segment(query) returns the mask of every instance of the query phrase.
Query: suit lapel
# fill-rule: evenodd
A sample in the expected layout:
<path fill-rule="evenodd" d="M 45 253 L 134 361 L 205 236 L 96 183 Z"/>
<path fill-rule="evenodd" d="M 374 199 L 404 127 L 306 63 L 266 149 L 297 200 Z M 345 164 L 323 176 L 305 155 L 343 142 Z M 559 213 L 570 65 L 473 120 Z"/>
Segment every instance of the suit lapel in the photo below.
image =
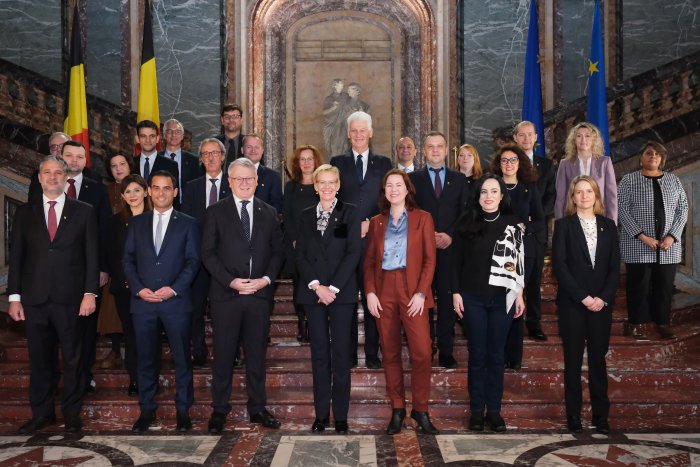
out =
<path fill-rule="evenodd" d="M 602 260 L 601 257 L 603 253 L 602 244 L 603 246 L 603 240 L 607 234 L 605 230 L 604 222 L 602 217 L 596 216 L 597 239 L 596 252 L 596 259 L 595 264 L 602 264 Z"/>
<path fill-rule="evenodd" d="M 169 241 L 173 234 L 172 233 L 176 227 L 177 223 L 180 221 L 179 217 L 179 213 L 174 210 L 171 214 L 169 222 L 165 232 L 163 236 L 163 239 L 160 250 L 159 255 L 164 251 Z"/>
<path fill-rule="evenodd" d="M 58 240 L 64 231 L 66 231 L 69 227 L 69 225 L 75 212 L 76 205 L 66 196 L 66 200 L 61 214 L 60 219 L 57 219 L 58 223 L 56 234 L 54 238 L 54 242 Z M 43 216 L 43 205 L 41 211 L 42 221 L 48 236 L 48 227 L 45 220 Z"/>
<path fill-rule="evenodd" d="M 43 230 L 38 229 L 45 237 L 47 243 L 50 243 L 51 241 L 49 236 L 47 222 L 44 214 L 43 201 L 43 195 L 39 202 L 33 204 L 33 209 L 34 222 L 38 226 L 42 226 Z"/>
<path fill-rule="evenodd" d="M 341 201 L 337 201 L 336 205 L 332 212 L 331 212 L 328 224 L 324 233 L 321 237 L 322 245 L 327 248 L 330 244 L 332 239 L 334 236 L 334 231 L 340 220 L 340 214 L 338 209 L 338 205 Z M 319 233 L 316 229 L 317 235 L 320 235 L 320 231 Z"/>
<path fill-rule="evenodd" d="M 588 248 L 586 238 L 578 216 L 574 215 L 569 217 L 571 224 L 572 229 L 576 238 L 576 242 L 580 245 L 582 252 L 588 264 L 592 266 L 592 262 Z"/>

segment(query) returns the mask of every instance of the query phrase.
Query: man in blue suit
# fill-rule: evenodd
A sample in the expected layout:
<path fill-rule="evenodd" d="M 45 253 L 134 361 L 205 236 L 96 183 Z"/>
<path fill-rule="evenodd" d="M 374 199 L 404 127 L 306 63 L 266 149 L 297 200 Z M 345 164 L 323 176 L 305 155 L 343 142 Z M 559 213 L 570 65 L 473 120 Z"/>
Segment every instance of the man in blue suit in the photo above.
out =
<path fill-rule="evenodd" d="M 274 207 L 279 215 L 283 212 L 283 198 L 281 186 L 281 179 L 278 173 L 260 163 L 264 153 L 264 144 L 262 138 L 255 134 L 249 134 L 243 137 L 243 156 L 251 161 L 254 165 L 257 172 L 258 184 L 255 193 L 255 197 Z"/>
<path fill-rule="evenodd" d="M 157 390 L 160 361 L 160 323 L 166 332 L 175 366 L 176 395 L 175 396 L 177 431 L 186 432 L 193 427 L 188 413 L 193 401 L 193 375 L 189 349 L 192 306 L 190 288 L 200 266 L 200 237 L 196 219 L 172 209 L 178 191 L 176 178 L 167 171 L 157 171 L 151 175 L 149 193 L 155 209 L 133 218 L 128 228 L 123 261 L 124 271 L 129 287 L 132 292 L 131 306 L 137 346 L 137 374 L 141 415 L 133 426 L 133 432 L 144 433 L 155 420 L 156 405 L 154 397 Z"/>

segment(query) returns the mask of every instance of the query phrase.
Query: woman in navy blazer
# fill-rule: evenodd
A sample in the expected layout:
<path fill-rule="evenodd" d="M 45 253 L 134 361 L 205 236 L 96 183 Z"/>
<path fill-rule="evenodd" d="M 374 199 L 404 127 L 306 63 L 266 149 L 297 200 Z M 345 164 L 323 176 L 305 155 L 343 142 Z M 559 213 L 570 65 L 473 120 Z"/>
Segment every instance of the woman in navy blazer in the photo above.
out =
<path fill-rule="evenodd" d="M 553 271 L 558 283 L 557 301 L 560 333 L 564 349 L 565 367 L 565 398 L 568 430 L 578 433 L 582 430 L 580 414 L 582 406 L 581 371 L 584 349 L 587 349 L 589 372 L 589 387 L 592 410 L 592 422 L 599 433 L 606 434 L 611 430 L 608 423 L 609 402 L 607 391 L 607 373 L 605 357 L 608 350 L 613 308 L 618 281 L 620 257 L 616 224 L 606 217 L 599 189 L 594 179 L 588 176 L 580 176 L 573 179 L 567 192 L 567 216 L 556 221 L 552 243 Z"/>
<path fill-rule="evenodd" d="M 304 210 L 299 217 L 295 253 L 300 280 L 296 301 L 303 305 L 307 315 L 312 362 L 314 401 L 316 418 L 311 428 L 312 432 L 322 432 L 329 424 L 330 407 L 332 403 L 336 433 L 346 434 L 348 430 L 347 417 L 350 399 L 351 365 L 351 333 L 352 317 L 357 305 L 358 288 L 356 271 L 361 255 L 360 220 L 357 215 L 355 206 L 341 201 L 336 198 L 340 185 L 340 175 L 338 169 L 328 164 L 322 164 L 313 173 L 314 186 L 321 202 Z"/>

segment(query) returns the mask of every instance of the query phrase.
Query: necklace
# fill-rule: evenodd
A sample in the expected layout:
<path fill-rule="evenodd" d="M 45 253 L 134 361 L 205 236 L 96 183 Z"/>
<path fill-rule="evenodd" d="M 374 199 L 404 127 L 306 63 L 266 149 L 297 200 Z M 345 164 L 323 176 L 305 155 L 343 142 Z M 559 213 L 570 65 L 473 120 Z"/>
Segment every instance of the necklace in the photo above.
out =
<path fill-rule="evenodd" d="M 506 185 L 507 190 L 510 191 L 514 189 L 518 186 L 518 182 L 517 182 L 511 187 L 509 187 Z"/>
<path fill-rule="evenodd" d="M 485 216 L 484 219 L 487 222 L 493 222 L 497 220 L 500 216 L 500 211 L 497 215 L 497 216 L 492 219 L 487 219 Z"/>

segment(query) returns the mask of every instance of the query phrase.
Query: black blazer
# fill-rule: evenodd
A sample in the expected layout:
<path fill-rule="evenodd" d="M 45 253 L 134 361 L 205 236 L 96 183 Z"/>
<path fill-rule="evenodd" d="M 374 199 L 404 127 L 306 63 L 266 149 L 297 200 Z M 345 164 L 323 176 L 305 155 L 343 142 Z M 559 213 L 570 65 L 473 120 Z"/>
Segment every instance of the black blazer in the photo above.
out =
<path fill-rule="evenodd" d="M 340 291 L 333 303 L 343 304 L 348 303 L 356 303 L 358 292 L 356 272 L 361 256 L 360 219 L 356 216 L 356 206 L 339 200 L 331 214 L 327 228 L 323 237 L 317 229 L 317 220 L 316 205 L 302 211 L 298 225 L 298 234 L 295 252 L 297 266 L 300 276 L 300 285 L 296 299 L 299 304 L 318 304 L 318 296 L 307 287 L 311 281 L 318 280 L 321 285 L 337 287 Z"/>
<path fill-rule="evenodd" d="M 432 216 L 436 232 L 444 232 L 453 237 L 456 222 L 465 210 L 469 199 L 469 192 L 466 177 L 459 172 L 446 168 L 445 180 L 440 199 L 436 198 L 434 189 L 427 166 L 408 175 L 414 185 L 416 192 L 416 201 L 420 209 L 429 212 Z"/>
<path fill-rule="evenodd" d="M 150 186 L 150 179 L 153 173 L 160 170 L 164 170 L 169 172 L 179 181 L 179 171 L 177 163 L 161 155 L 157 155 L 152 161 L 149 178 L 147 181 Z M 140 156 L 136 156 L 134 159 L 134 168 L 132 172 L 134 174 L 143 175 L 140 171 Z"/>
<path fill-rule="evenodd" d="M 283 212 L 283 198 L 281 186 L 281 179 L 279 174 L 273 170 L 259 163 L 257 171 L 258 183 L 255 193 L 255 197 L 274 207 L 279 215 Z"/>
<path fill-rule="evenodd" d="M 65 204 L 54 240 L 50 240 L 43 207 L 43 200 L 24 204 L 17 208 L 13 221 L 11 240 L 7 294 L 22 294 L 21 301 L 24 305 L 37 305 L 48 302 L 70 305 L 79 305 L 85 293 L 99 293 L 98 237 L 97 224 L 94 209 L 86 203 L 66 198 Z"/>
<path fill-rule="evenodd" d="M 534 163 L 533 163 L 538 175 L 537 185 L 539 193 L 541 197 L 541 203 L 545 218 L 554 214 L 554 206 L 556 198 L 556 173 L 553 162 L 547 158 L 534 155 L 533 158 Z"/>
<path fill-rule="evenodd" d="M 381 191 L 381 180 L 388 171 L 392 169 L 392 164 L 389 158 L 369 152 L 367 169 L 362 185 L 357 180 L 355 160 L 352 151 L 347 154 L 334 156 L 329 163 L 338 168 L 340 173 L 340 189 L 337 199 L 357 205 L 358 215 L 361 220 L 369 219 L 379 213 L 378 202 Z"/>
<path fill-rule="evenodd" d="M 115 293 L 123 293 L 128 291 L 128 283 L 125 276 L 122 263 L 128 223 L 123 221 L 120 214 L 116 213 L 107 220 L 106 226 L 101 247 L 106 260 L 107 270 L 111 278 L 110 288 L 110 292 Z"/>
<path fill-rule="evenodd" d="M 188 183 L 183 196 L 182 211 L 198 220 L 201 229 L 203 225 L 206 209 L 206 205 L 211 184 L 207 175 L 193 179 Z M 219 201 L 231 195 L 231 191 L 226 173 L 222 171 L 222 178 L 219 191 Z"/>
<path fill-rule="evenodd" d="M 267 275 L 274 284 L 284 260 L 284 252 L 281 229 L 274 208 L 255 197 L 253 201 L 253 222 L 250 246 L 244 234 L 234 197 L 230 196 L 206 209 L 202 239 L 202 261 L 212 277 L 209 294 L 209 299 L 213 301 L 224 301 L 235 297 L 238 293 L 229 286 L 234 278 L 260 278 Z M 274 297 L 274 289 L 271 285 L 259 291 L 254 295 L 272 301 Z M 249 260 L 252 255 L 252 271 Z"/>
<path fill-rule="evenodd" d="M 595 268 L 592 264 L 584 234 L 578 216 L 574 214 L 557 220 L 555 224 L 552 245 L 553 272 L 558 282 L 556 303 L 561 306 L 571 306 L 578 305 L 582 306 L 581 301 L 587 296 L 598 297 L 605 301 L 610 307 L 614 306 L 615 296 L 618 283 L 620 264 L 620 258 L 617 227 L 611 219 L 601 216 L 596 216 L 597 230 L 597 242 Z"/>
<path fill-rule="evenodd" d="M 184 196 L 188 182 L 197 178 L 204 174 L 204 170 L 197 156 L 187 151 L 181 150 L 181 164 L 179 168 L 181 172 L 180 187 L 182 192 L 180 197 Z M 166 150 L 159 154 L 159 156 L 163 156 L 167 160 L 172 160 L 167 154 L 168 150 Z"/>
<path fill-rule="evenodd" d="M 226 173 L 229 165 L 236 159 L 243 157 L 242 149 L 243 145 L 243 140 L 244 136 L 242 132 L 237 136 L 238 144 L 237 142 L 238 150 L 236 153 L 234 150 L 234 146 L 232 145 L 228 148 L 225 161 L 224 169 L 224 173 Z M 226 137 L 224 134 L 220 134 L 215 137 L 225 145 L 226 141 Z"/>

